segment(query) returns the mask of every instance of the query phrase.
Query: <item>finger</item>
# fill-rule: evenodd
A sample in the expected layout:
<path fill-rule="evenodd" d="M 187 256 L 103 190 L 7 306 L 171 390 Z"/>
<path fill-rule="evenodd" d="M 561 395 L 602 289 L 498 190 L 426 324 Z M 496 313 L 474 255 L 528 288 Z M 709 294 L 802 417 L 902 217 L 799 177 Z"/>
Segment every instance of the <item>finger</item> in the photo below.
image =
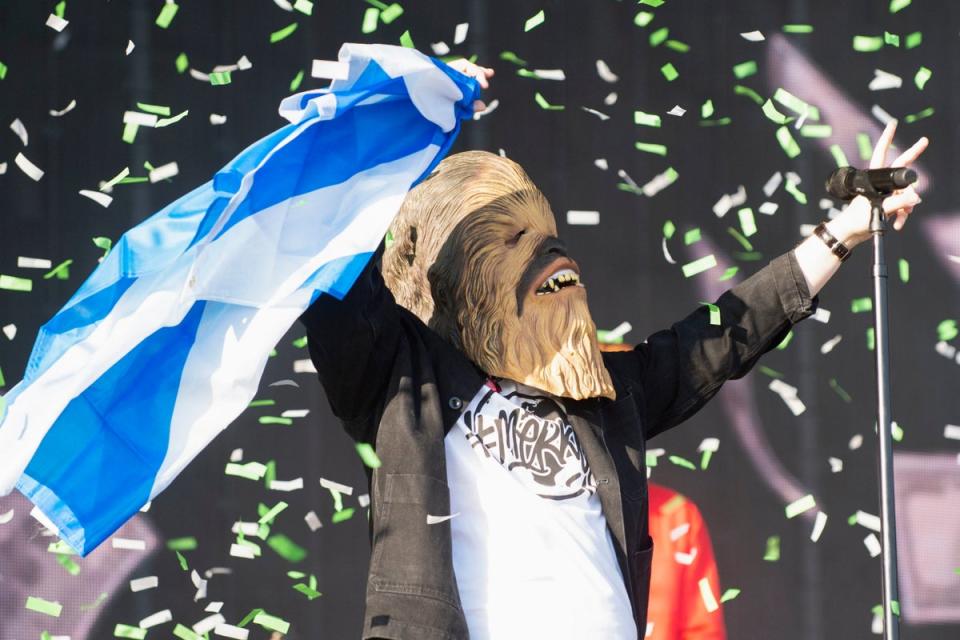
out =
<path fill-rule="evenodd" d="M 904 167 L 908 166 L 918 158 L 926 149 L 929 144 L 929 140 L 925 137 L 922 137 L 912 146 L 896 158 L 891 166 L 896 167 Z"/>
<path fill-rule="evenodd" d="M 884 200 L 884 210 L 888 215 L 892 214 L 900 209 L 907 207 L 913 207 L 921 202 L 919 195 L 914 190 L 907 189 L 889 197 Z"/>
<path fill-rule="evenodd" d="M 902 209 L 896 213 L 896 219 L 894 220 L 893 227 L 896 231 L 900 231 L 906 223 L 912 209 Z"/>
<path fill-rule="evenodd" d="M 891 120 L 887 125 L 877 142 L 873 152 L 869 167 L 872 169 L 881 168 L 885 165 L 887 153 L 891 144 L 896 130 L 897 124 L 897 120 Z"/>
<path fill-rule="evenodd" d="M 473 104 L 474 111 L 475 113 L 484 111 L 487 107 L 485 103 L 481 100 L 475 100 Z"/>

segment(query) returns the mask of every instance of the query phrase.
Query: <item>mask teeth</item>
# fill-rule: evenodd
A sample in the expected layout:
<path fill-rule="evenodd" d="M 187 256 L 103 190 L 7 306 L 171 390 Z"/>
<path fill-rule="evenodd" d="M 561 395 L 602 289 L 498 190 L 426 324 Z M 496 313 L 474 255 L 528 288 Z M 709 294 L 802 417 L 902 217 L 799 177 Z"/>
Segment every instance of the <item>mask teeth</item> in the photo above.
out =
<path fill-rule="evenodd" d="M 566 286 L 581 286 L 579 276 L 573 272 L 554 277 L 548 279 L 536 292 L 537 295 L 543 295 L 549 293 L 557 292 Z"/>

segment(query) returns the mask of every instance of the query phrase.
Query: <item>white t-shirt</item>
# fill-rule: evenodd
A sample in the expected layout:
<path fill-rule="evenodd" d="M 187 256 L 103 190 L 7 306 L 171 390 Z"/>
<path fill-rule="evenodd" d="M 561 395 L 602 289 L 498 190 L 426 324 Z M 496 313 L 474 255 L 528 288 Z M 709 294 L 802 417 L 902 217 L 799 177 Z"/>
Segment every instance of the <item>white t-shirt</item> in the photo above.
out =
<path fill-rule="evenodd" d="M 631 607 L 598 496 L 595 480 L 560 401 L 543 392 L 503 380 L 500 393 L 485 384 L 468 405 L 445 439 L 448 482 L 451 500 L 454 570 L 471 640 L 535 640 L 543 638 L 562 640 L 636 640 L 637 633 Z"/>

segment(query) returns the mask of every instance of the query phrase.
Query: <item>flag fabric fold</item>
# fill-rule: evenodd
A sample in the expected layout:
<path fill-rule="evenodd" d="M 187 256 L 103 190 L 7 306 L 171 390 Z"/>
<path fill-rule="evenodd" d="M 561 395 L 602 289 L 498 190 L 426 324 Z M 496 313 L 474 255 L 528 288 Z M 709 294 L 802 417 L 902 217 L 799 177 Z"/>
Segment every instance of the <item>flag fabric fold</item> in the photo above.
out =
<path fill-rule="evenodd" d="M 480 92 L 475 81 L 414 50 L 384 45 L 345 44 L 338 58 L 347 78 L 333 81 L 328 89 L 304 92 L 283 100 L 279 113 L 291 123 L 248 147 L 205 183 L 127 232 L 64 307 L 40 330 L 22 381 L 0 400 L 0 496 L 17 487 L 58 527 L 61 538 L 85 556 L 166 486 L 221 431 L 244 410 L 254 396 L 271 349 L 318 295 L 344 296 L 380 242 L 408 190 L 444 157 Z"/>

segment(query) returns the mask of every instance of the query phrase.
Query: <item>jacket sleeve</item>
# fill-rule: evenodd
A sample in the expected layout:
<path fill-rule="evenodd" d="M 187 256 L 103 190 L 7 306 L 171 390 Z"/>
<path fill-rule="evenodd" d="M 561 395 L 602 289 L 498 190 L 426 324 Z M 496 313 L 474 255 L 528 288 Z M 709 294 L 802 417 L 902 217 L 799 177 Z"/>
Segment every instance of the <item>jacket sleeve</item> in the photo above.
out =
<path fill-rule="evenodd" d="M 324 293 L 316 299 L 300 318 L 307 330 L 309 352 L 334 415 L 343 421 L 345 429 L 356 441 L 373 442 L 376 436 L 376 414 L 383 406 L 401 333 L 397 304 L 384 282 L 378 266 L 383 246 L 372 258 L 342 301 Z"/>
<path fill-rule="evenodd" d="M 644 420 L 645 437 L 649 438 L 687 419 L 713 397 L 726 380 L 739 378 L 746 374 L 761 356 L 783 340 L 793 325 L 812 314 L 816 307 L 816 299 L 810 297 L 805 279 L 792 251 L 773 260 L 769 265 L 721 296 L 715 303 L 720 313 L 720 325 L 710 324 L 710 309 L 702 306 L 669 329 L 655 333 L 632 351 L 605 354 L 605 359 L 613 377 L 633 392 Z"/>

